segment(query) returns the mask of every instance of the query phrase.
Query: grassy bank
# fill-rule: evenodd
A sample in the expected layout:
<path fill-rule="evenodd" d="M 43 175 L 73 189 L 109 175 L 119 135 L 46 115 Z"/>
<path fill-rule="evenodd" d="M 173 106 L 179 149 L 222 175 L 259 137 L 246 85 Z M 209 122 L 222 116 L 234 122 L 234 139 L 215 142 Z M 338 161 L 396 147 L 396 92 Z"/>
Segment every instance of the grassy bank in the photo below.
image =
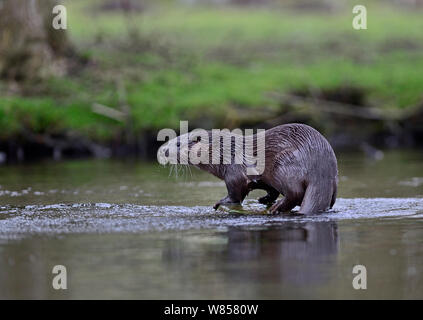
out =
<path fill-rule="evenodd" d="M 96 141 L 109 141 L 122 135 L 125 126 L 136 134 L 165 127 L 178 127 L 178 121 L 195 119 L 206 124 L 231 125 L 240 123 L 230 120 L 256 110 L 278 111 L 281 103 L 271 95 L 275 93 L 335 91 L 339 88 L 352 87 L 363 92 L 360 104 L 385 110 L 412 108 L 423 100 L 423 24 L 422 13 L 372 2 L 368 6 L 368 30 L 358 31 L 351 29 L 353 3 L 337 8 L 336 12 L 300 11 L 278 7 L 268 8 L 158 5 L 151 3 L 141 12 L 123 13 L 99 10 L 95 1 L 72 0 L 67 3 L 69 34 L 78 51 L 89 63 L 65 77 L 53 78 L 41 83 L 27 85 L 23 93 L 15 94 L 6 83 L 1 83 L 0 114 L 0 140 L 24 137 L 27 131 L 52 135 L 73 132 Z M 128 122 L 120 122 L 92 112 L 93 102 L 130 113 Z"/>

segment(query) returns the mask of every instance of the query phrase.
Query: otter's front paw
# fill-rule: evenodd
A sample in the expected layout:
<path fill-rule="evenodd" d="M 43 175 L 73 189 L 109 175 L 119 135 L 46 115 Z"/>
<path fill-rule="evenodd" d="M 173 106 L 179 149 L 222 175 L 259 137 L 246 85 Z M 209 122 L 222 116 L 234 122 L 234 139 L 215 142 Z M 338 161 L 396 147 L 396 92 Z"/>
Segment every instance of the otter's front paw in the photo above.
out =
<path fill-rule="evenodd" d="M 228 196 L 227 196 L 216 203 L 213 207 L 216 211 L 218 209 L 220 205 L 239 205 L 240 203 L 239 201 L 235 201 L 233 200 Z"/>

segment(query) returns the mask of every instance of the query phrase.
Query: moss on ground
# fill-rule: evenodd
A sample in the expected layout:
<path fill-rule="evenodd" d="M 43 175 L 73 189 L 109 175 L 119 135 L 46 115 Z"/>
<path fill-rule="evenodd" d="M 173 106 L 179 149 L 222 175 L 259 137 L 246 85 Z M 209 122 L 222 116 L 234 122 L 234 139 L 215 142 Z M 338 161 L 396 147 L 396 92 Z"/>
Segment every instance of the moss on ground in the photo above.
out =
<path fill-rule="evenodd" d="M 11 94 L 3 83 L 0 87 L 3 93 L 0 99 L 0 140 L 21 135 L 26 130 L 38 133 L 58 134 L 72 130 L 95 140 L 106 141 L 118 136 L 125 125 L 92 112 L 92 104 L 97 103 L 120 109 L 122 104 L 129 104 L 134 133 L 166 127 L 178 127 L 178 120 L 188 120 L 192 117 L 224 117 L 231 107 L 247 112 L 253 108 L 278 109 L 280 103 L 271 97 L 272 92 L 285 93 L 301 89 L 312 90 L 333 89 L 350 86 L 362 89 L 366 94 L 366 105 L 384 109 L 402 109 L 412 107 L 423 100 L 423 20 L 420 13 L 385 5 L 380 2 L 372 2 L 368 7 L 368 31 L 354 31 L 351 26 L 353 4 L 345 6 L 335 13 L 299 12 L 279 9 L 239 7 L 228 8 L 193 6 L 189 7 L 150 5 L 144 12 L 127 14 L 94 10 L 96 1 L 74 0 L 67 4 L 70 36 L 80 54 L 90 61 L 87 65 L 66 77 L 53 78 L 37 84 L 27 84 L 28 92 L 23 95 Z"/>

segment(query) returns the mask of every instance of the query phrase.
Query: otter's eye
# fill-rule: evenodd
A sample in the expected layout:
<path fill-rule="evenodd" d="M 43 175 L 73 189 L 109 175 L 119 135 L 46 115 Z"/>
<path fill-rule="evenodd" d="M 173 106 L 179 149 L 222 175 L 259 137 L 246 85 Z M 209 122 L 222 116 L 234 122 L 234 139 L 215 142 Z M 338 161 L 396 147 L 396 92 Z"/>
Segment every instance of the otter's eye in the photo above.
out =
<path fill-rule="evenodd" d="M 201 137 L 199 136 L 195 138 L 194 141 L 196 142 L 200 142 L 201 141 Z"/>

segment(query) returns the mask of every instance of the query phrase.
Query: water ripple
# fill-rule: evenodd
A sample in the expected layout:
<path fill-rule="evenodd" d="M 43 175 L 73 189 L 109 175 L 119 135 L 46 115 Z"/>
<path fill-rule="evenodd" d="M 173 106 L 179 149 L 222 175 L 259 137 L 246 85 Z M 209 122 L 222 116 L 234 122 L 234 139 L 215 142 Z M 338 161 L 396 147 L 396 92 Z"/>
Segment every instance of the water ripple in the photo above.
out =
<path fill-rule="evenodd" d="M 332 211 L 319 215 L 303 216 L 296 214 L 271 216 L 266 213 L 266 208 L 262 205 L 253 200 L 247 201 L 243 207 L 239 206 L 235 208 L 223 208 L 223 210 L 215 211 L 210 207 L 200 206 L 189 207 L 179 206 L 148 206 L 132 204 L 90 203 L 62 204 L 15 206 L 0 206 L 0 239 L 17 239 L 27 236 L 39 234 L 44 235 L 75 233 L 114 233 L 123 232 L 127 233 L 138 232 L 176 230 L 225 228 L 229 226 L 265 226 L 269 224 L 282 223 L 289 221 L 320 221 L 356 219 L 405 218 L 423 219 L 423 198 L 356 198 L 354 199 L 339 199 Z"/>

